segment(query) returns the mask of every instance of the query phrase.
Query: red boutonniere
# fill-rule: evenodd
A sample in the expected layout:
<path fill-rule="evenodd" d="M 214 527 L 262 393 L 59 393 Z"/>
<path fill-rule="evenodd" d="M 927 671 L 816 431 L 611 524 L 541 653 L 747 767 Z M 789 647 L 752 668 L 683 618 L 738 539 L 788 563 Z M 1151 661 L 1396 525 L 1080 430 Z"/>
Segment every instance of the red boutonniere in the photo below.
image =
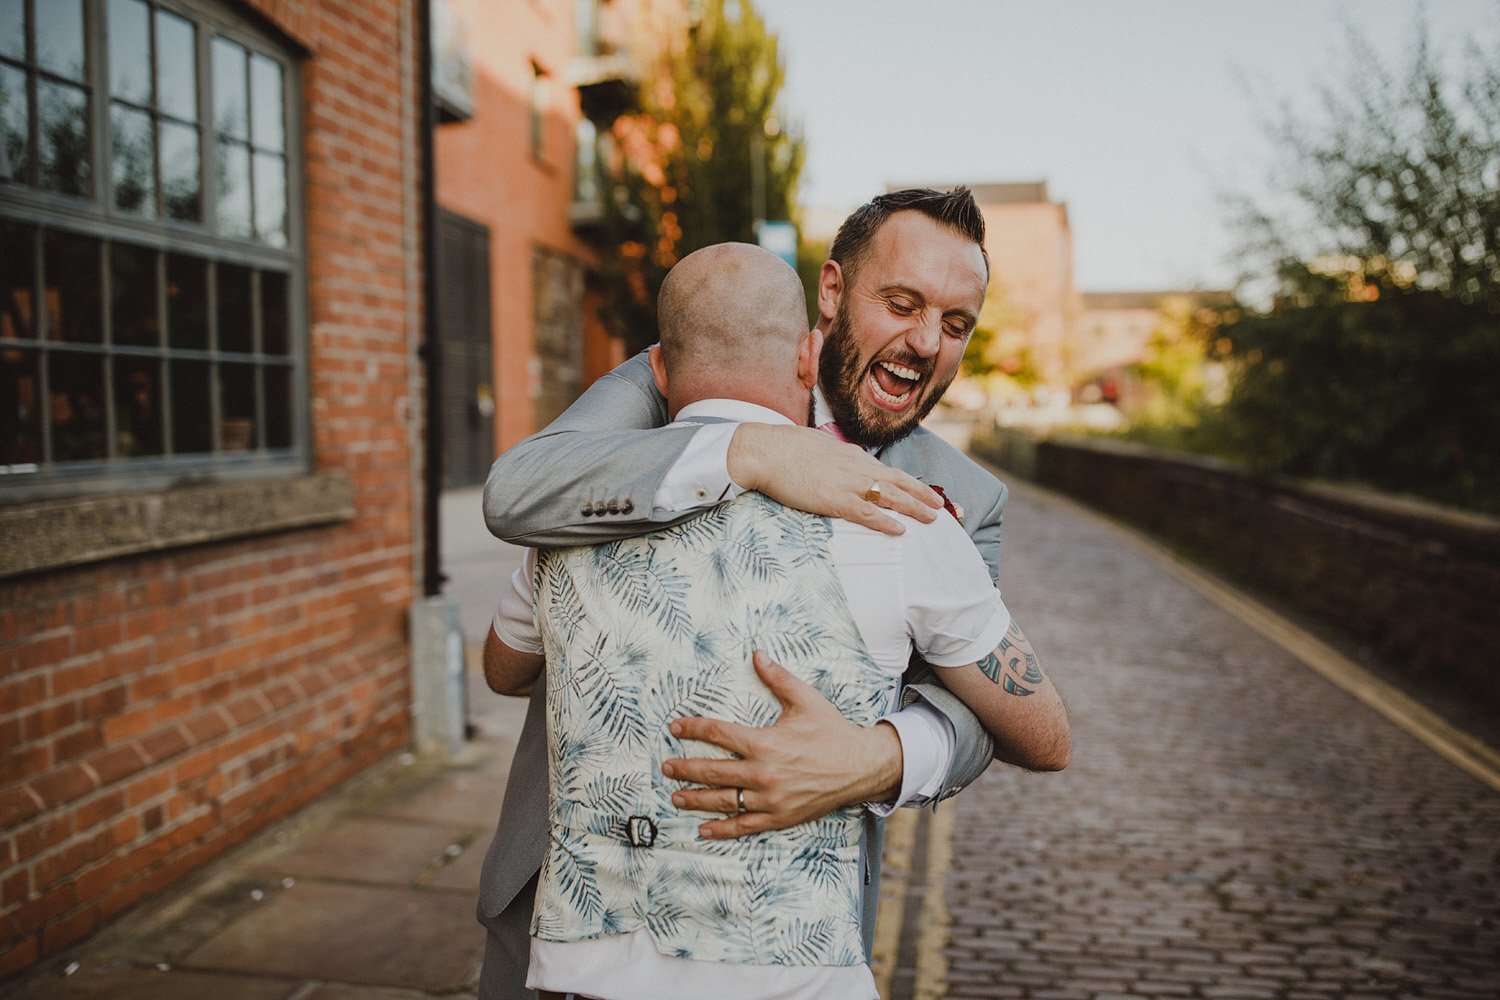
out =
<path fill-rule="evenodd" d="M 962 526 L 964 520 L 964 512 L 962 507 L 950 499 L 942 487 L 930 483 L 928 487 L 938 494 L 943 501 L 944 507 Z"/>

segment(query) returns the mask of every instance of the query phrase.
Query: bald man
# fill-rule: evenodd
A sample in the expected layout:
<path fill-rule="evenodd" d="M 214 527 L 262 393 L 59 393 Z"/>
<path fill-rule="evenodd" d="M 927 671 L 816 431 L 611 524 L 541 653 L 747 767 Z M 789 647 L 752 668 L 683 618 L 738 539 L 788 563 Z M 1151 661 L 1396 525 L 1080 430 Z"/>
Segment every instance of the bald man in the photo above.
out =
<path fill-rule="evenodd" d="M 1067 725 L 1062 703 L 994 589 L 986 566 L 959 524 L 945 514 L 932 524 L 901 516 L 907 530 L 898 536 L 795 511 L 750 492 L 694 520 L 639 538 L 590 547 L 548 550 L 517 572 L 485 646 L 486 680 L 499 693 L 520 693 L 545 672 L 549 768 L 549 848 L 536 891 L 527 982 L 544 997 L 763 1000 L 770 998 L 876 997 L 861 943 L 860 808 L 849 806 L 798 826 L 735 840 L 704 840 L 698 823 L 715 818 L 673 774 L 671 762 L 683 753 L 728 756 L 709 744 L 684 747 L 674 720 L 687 709 L 729 720 L 722 732 L 725 747 L 782 714 L 820 713 L 815 725 L 871 732 L 893 705 L 913 648 L 925 657 L 1022 766 L 1056 770 L 1067 761 Z M 690 254 L 667 275 L 659 302 L 661 343 L 649 355 L 653 376 L 676 422 L 744 421 L 805 425 L 811 417 L 822 334 L 806 329 L 801 281 L 779 258 L 748 244 L 721 244 Z M 742 789 L 718 814 L 756 808 Z"/>

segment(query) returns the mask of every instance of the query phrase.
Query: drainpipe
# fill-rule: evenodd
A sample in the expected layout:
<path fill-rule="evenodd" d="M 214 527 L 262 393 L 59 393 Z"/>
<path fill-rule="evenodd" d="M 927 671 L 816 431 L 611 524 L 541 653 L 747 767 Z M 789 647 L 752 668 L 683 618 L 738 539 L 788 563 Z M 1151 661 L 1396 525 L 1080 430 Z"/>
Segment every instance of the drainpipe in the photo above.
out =
<path fill-rule="evenodd" d="M 424 344 L 421 351 L 426 389 L 425 480 L 423 522 L 424 545 L 423 592 L 428 597 L 440 595 L 446 578 L 441 569 L 441 549 L 439 503 L 442 486 L 442 411 L 440 396 L 442 372 L 441 342 L 438 331 L 437 294 L 435 163 L 434 132 L 436 124 L 432 86 L 432 35 L 431 0 L 418 0 L 418 30 L 420 38 L 420 139 L 422 182 L 422 240 L 424 252 Z"/>
<path fill-rule="evenodd" d="M 419 65 L 419 146 L 420 150 L 424 304 L 423 312 L 424 342 L 420 352 L 426 397 L 424 442 L 425 484 L 423 495 L 423 596 L 414 601 L 410 610 L 410 639 L 411 715 L 413 744 L 419 752 L 452 757 L 462 753 L 468 729 L 464 645 L 455 601 L 442 595 L 445 577 L 441 569 L 440 502 L 442 475 L 441 341 L 437 318 L 436 214 L 434 132 L 436 118 L 432 85 L 431 0 L 416 0 Z"/>

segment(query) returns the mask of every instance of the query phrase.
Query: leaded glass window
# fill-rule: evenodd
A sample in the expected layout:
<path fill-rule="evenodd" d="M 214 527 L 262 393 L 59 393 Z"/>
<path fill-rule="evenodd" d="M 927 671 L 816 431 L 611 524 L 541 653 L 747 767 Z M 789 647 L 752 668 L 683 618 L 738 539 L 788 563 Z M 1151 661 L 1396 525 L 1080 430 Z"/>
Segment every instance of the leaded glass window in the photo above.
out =
<path fill-rule="evenodd" d="M 306 463 L 302 251 L 295 210 L 301 192 L 294 127 L 296 66 L 281 42 L 239 16 L 234 5 L 196 0 L 0 0 L 0 478 L 0 502 L 180 477 L 188 466 L 208 474 L 301 467 Z"/>

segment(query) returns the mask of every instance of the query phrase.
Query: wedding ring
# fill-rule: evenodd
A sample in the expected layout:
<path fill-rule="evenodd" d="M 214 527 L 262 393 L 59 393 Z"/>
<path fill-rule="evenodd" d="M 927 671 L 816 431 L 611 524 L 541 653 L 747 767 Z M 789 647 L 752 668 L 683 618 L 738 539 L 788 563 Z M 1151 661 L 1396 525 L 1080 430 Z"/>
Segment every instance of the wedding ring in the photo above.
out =
<path fill-rule="evenodd" d="M 744 796 L 745 792 L 745 788 L 738 788 L 736 791 L 736 803 L 739 813 L 743 814 L 747 809 Z"/>
<path fill-rule="evenodd" d="M 874 481 L 862 496 L 865 500 L 871 502 L 879 502 L 881 495 L 881 485 L 879 481 Z"/>

